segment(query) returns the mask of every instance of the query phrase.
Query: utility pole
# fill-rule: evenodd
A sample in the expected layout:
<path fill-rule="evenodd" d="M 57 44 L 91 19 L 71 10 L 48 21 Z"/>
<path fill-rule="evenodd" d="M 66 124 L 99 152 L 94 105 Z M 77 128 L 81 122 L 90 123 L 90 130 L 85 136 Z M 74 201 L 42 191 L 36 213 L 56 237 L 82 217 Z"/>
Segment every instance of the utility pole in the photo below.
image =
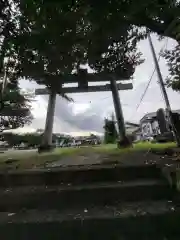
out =
<path fill-rule="evenodd" d="M 121 147 L 127 147 L 131 145 L 131 144 L 126 135 L 125 123 L 124 120 L 121 104 L 119 95 L 116 81 L 115 79 L 111 79 L 111 87 L 113 99 L 114 105 L 116 116 L 118 128 L 119 136 L 119 141 L 118 146 Z"/>
<path fill-rule="evenodd" d="M 172 117 L 172 113 L 170 104 L 166 90 L 163 79 L 160 69 L 158 61 L 156 55 L 155 51 L 150 34 L 149 32 L 148 34 L 148 38 L 151 50 L 153 57 L 153 61 L 154 59 L 155 66 L 157 73 L 160 86 L 160 87 L 162 91 L 163 96 L 165 103 L 167 111 L 169 116 L 168 115 L 170 123 L 173 129 L 174 135 L 176 139 L 178 146 L 180 146 L 180 138 L 174 125 Z"/>
<path fill-rule="evenodd" d="M 170 111 L 171 111 L 170 103 L 168 97 L 165 87 L 164 83 L 160 69 L 158 61 L 156 55 L 154 47 L 152 41 L 150 34 L 149 32 L 148 37 L 150 46 L 153 57 L 154 63 L 155 63 L 155 67 L 157 72 L 159 82 L 163 95 L 164 100 L 166 105 L 167 110 Z"/>

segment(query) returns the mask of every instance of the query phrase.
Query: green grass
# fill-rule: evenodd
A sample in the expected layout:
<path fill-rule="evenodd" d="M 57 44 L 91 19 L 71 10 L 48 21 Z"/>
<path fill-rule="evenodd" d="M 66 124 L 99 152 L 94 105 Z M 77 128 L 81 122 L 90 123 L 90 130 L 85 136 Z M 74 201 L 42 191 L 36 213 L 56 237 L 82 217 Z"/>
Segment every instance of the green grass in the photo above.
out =
<path fill-rule="evenodd" d="M 97 151 L 101 152 L 118 153 L 116 154 L 126 153 L 134 151 L 148 151 L 150 149 L 156 149 L 163 150 L 163 149 L 176 147 L 176 143 L 173 142 L 169 143 L 156 143 L 146 142 L 142 142 L 140 143 L 134 144 L 133 147 L 129 148 L 126 148 L 118 149 L 116 144 L 107 144 L 102 145 L 99 147 L 94 147 L 94 150 Z"/>
<path fill-rule="evenodd" d="M 167 148 L 174 147 L 177 145 L 174 143 L 168 143 L 162 144 L 145 142 L 143 143 L 134 144 L 133 148 L 118 149 L 116 144 L 111 144 L 96 146 L 92 146 L 83 148 L 62 148 L 56 149 L 52 152 L 39 154 L 36 152 L 23 152 L 25 151 L 19 152 L 21 151 L 6 152 L 2 154 L 0 154 L 0 169 L 5 169 L 8 167 L 22 169 L 26 168 L 27 169 L 45 165 L 46 163 L 50 163 L 59 160 L 63 159 L 64 157 L 71 156 L 77 156 L 85 154 L 89 152 L 90 153 L 97 153 L 109 156 L 116 155 L 120 155 L 131 153 L 135 151 L 147 151 L 150 149 L 162 149 Z M 9 158 L 15 159 L 19 160 L 11 164 L 7 164 L 6 161 Z"/>
<path fill-rule="evenodd" d="M 140 143 L 134 144 L 134 148 L 137 149 L 141 150 L 142 148 L 142 150 L 145 149 L 150 149 L 148 148 L 155 149 L 161 149 L 172 148 L 177 146 L 175 142 L 165 143 L 156 143 L 146 142 L 142 142 L 144 143 Z"/>

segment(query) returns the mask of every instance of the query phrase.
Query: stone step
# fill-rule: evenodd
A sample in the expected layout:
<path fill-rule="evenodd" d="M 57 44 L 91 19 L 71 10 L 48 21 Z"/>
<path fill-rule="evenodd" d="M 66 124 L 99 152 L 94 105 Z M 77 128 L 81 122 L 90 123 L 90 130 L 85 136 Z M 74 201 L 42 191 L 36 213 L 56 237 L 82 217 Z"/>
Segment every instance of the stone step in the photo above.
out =
<path fill-rule="evenodd" d="M 41 209 L 45 209 L 54 208 L 61 209 L 68 208 L 74 206 L 76 207 L 81 206 L 85 207 L 90 204 L 93 205 L 102 205 L 113 204 L 116 202 L 128 201 L 151 200 L 168 199 L 168 200 L 172 198 L 172 191 L 169 186 L 165 181 L 159 180 L 153 180 L 139 180 L 126 182 L 104 183 L 94 183 L 83 185 L 75 185 L 47 186 L 37 186 L 21 187 L 17 187 L 5 189 L 0 189 L 0 211 L 15 211 L 22 208 L 29 209 L 36 208 Z"/>
<path fill-rule="evenodd" d="M 180 219 L 180 209 L 172 203 L 165 201 L 152 201 L 148 202 L 139 202 L 123 203 L 115 205 L 107 205 L 103 207 L 88 207 L 85 209 L 81 207 L 74 209 L 69 208 L 69 209 L 58 211 L 56 210 L 40 211 L 36 209 L 32 210 L 25 210 L 17 212 L 0 212 L 0 235 L 1 239 L 16 239 L 21 240 L 41 239 L 45 240 L 54 239 L 52 240 L 61 239 L 72 240 L 79 239 L 111 239 L 115 240 L 124 239 L 156 239 L 160 240 L 169 239 L 179 239 L 180 233 L 179 223 Z"/>
<path fill-rule="evenodd" d="M 161 170 L 154 165 L 148 165 L 126 166 L 113 164 L 111 165 L 104 165 L 67 167 L 63 168 L 40 169 L 26 170 L 21 171 L 15 170 L 17 171 L 0 172 L 0 187 L 28 186 L 47 185 L 58 185 L 62 183 L 73 183 L 74 185 L 79 184 L 83 184 L 99 182 L 105 182 L 122 181 L 140 179 L 159 179 L 161 176 Z"/>

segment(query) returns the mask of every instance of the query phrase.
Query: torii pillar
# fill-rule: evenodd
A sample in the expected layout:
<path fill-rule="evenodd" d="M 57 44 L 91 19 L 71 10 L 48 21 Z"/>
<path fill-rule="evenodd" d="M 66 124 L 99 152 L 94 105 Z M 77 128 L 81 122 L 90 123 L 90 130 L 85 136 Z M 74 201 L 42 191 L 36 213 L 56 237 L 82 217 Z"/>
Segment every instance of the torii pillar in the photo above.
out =
<path fill-rule="evenodd" d="M 119 148 L 124 147 L 128 147 L 132 146 L 132 144 L 126 135 L 126 131 L 124 119 L 122 108 L 120 100 L 120 98 L 116 81 L 115 79 L 111 79 L 111 82 L 110 80 L 112 94 L 114 105 L 116 116 L 118 128 L 119 137 L 118 142 L 118 146 Z"/>
<path fill-rule="evenodd" d="M 49 98 L 47 111 L 45 127 L 43 135 L 42 142 L 41 146 L 39 148 L 39 152 L 48 150 L 47 151 L 52 149 L 52 136 L 53 130 L 54 116 L 55 112 L 56 96 L 56 92 L 52 90 L 51 90 L 49 94 Z"/>

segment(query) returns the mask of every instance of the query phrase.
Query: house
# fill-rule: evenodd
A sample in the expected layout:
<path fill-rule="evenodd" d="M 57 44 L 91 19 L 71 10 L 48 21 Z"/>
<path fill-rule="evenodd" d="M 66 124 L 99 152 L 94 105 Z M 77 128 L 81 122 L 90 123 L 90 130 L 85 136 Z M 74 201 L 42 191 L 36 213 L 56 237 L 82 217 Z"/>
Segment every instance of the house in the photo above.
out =
<path fill-rule="evenodd" d="M 150 137 L 154 137 L 154 136 L 159 134 L 161 133 L 160 131 L 159 124 L 157 118 L 157 113 L 155 112 L 151 112 L 153 113 L 149 113 L 143 116 L 143 117 L 140 121 L 140 127 L 142 135 L 142 139 L 145 139 Z"/>
<path fill-rule="evenodd" d="M 97 135 L 92 134 L 89 136 L 82 136 L 76 137 L 74 138 L 76 142 L 80 142 L 81 144 L 79 145 L 96 145 L 101 143 L 101 140 L 99 136 Z"/>
<path fill-rule="evenodd" d="M 160 121 L 158 119 L 157 112 L 151 112 L 153 113 L 148 113 L 145 115 L 143 117 L 140 121 L 140 126 L 142 137 L 142 139 L 154 138 L 154 137 L 164 133 L 162 130 L 164 126 L 162 126 L 160 125 Z M 169 123 L 170 125 L 166 112 L 164 112 L 164 124 L 166 124 L 167 128 L 166 128 L 170 133 Z M 178 113 L 180 116 L 180 110 L 173 110 L 172 113 Z"/>
<path fill-rule="evenodd" d="M 130 135 L 137 131 L 139 129 L 140 125 L 136 123 L 129 122 L 125 122 L 125 126 L 127 134 Z"/>

